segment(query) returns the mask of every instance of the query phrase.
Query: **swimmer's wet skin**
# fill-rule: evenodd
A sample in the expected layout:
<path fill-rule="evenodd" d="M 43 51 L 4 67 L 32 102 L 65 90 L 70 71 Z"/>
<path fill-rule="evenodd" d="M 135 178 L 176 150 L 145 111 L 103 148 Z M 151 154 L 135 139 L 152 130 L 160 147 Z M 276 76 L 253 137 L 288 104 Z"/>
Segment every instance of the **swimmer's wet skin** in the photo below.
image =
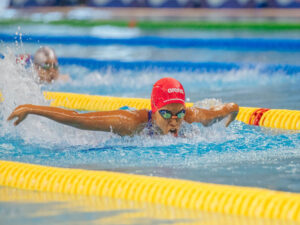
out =
<path fill-rule="evenodd" d="M 180 82 L 172 78 L 162 78 L 154 84 L 151 97 L 151 112 L 145 109 L 141 110 L 120 110 L 84 113 L 81 114 L 75 111 L 55 107 L 31 105 L 27 104 L 18 106 L 7 119 L 10 120 L 17 118 L 13 125 L 17 125 L 25 119 L 28 114 L 33 114 L 42 116 L 63 124 L 86 130 L 96 130 L 100 131 L 113 132 L 122 136 L 127 135 L 133 135 L 139 133 L 146 128 L 160 134 L 166 134 L 170 133 L 177 137 L 183 120 L 189 123 L 201 123 L 206 127 L 228 116 L 226 123 L 226 127 L 236 118 L 239 108 L 238 104 L 232 103 L 226 104 L 212 108 L 208 110 L 194 107 L 185 107 L 185 92 Z"/>

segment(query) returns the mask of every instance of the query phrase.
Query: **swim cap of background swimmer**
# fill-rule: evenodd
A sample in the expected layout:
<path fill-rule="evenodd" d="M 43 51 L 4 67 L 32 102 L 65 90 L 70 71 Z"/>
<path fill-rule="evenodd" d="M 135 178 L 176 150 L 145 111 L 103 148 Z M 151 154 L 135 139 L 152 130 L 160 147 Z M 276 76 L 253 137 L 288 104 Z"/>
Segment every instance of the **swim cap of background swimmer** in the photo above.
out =
<path fill-rule="evenodd" d="M 151 97 L 151 108 L 153 113 L 154 113 L 160 108 L 168 104 L 173 103 L 179 103 L 184 105 L 185 103 L 185 92 L 183 87 L 181 83 L 180 82 L 173 78 L 167 77 L 168 78 L 163 78 L 157 81 L 153 86 Z"/>
<path fill-rule="evenodd" d="M 44 47 L 40 47 L 36 52 L 34 56 L 34 63 L 38 65 L 42 65 L 44 63 L 48 60 L 52 60 L 57 61 L 57 58 L 54 50 L 51 48 L 47 46 L 42 46 Z"/>

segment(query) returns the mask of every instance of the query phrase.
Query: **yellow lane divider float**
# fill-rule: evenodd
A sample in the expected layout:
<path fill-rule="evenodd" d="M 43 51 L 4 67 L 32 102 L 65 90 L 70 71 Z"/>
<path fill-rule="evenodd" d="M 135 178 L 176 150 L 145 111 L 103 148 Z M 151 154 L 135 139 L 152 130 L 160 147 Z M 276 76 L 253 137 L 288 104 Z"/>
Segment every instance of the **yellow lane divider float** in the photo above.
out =
<path fill-rule="evenodd" d="M 4 101 L 4 99 L 2 93 L 0 91 L 0 103 Z"/>
<path fill-rule="evenodd" d="M 0 202 L 17 204 L 19 203 L 28 205 L 34 203 L 34 207 L 26 207 L 26 218 L 62 216 L 62 212 L 70 211 L 82 214 L 87 213 L 96 213 L 100 216 L 103 211 L 105 216 L 89 220 L 87 224 L 144 224 L 140 221 L 147 221 L 149 225 L 152 221 L 164 221 L 164 224 L 181 225 L 256 225 L 295 225 L 300 223 L 292 222 L 288 220 L 279 220 L 259 218 L 232 215 L 217 213 L 206 212 L 195 210 L 184 209 L 170 206 L 163 206 L 159 204 L 155 204 L 126 200 L 117 199 L 105 197 L 74 195 L 46 192 L 24 190 L 7 187 L 0 187 Z M 113 211 L 119 213 L 108 214 Z M 47 208 L 42 206 L 47 204 Z"/>
<path fill-rule="evenodd" d="M 289 221 L 295 221 L 300 222 L 300 194 L 275 191 L 257 188 L 239 187 L 226 185 L 208 184 L 197 182 L 167 178 L 151 177 L 111 172 L 59 168 L 5 161 L 0 161 L 0 185 L 4 186 L 31 190 L 69 194 L 109 197 L 112 198 L 159 204 L 181 208 L 233 215 L 247 216 L 254 218 L 279 219 Z"/>
<path fill-rule="evenodd" d="M 132 107 L 138 109 L 150 109 L 151 107 L 149 99 L 137 98 L 124 98 L 118 97 L 96 96 L 90 95 L 69 93 L 53 92 L 45 92 L 44 94 L 46 99 L 51 101 L 51 105 L 73 109 L 88 111 L 101 111 L 114 110 L 118 109 L 123 106 L 127 106 Z M 273 128 L 296 130 L 300 130 L 300 111 L 293 110 L 273 109 L 264 109 L 248 107 L 240 107 L 239 113 L 236 119 L 250 125 L 256 125 Z M 186 103 L 187 107 L 193 106 L 193 103 Z"/>

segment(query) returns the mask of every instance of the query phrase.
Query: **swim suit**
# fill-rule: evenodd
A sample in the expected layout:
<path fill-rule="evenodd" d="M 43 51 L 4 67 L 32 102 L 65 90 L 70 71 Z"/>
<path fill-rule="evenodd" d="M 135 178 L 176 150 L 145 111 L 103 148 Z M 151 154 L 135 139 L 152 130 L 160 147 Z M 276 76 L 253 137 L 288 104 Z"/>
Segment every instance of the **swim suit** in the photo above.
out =
<path fill-rule="evenodd" d="M 148 130 L 147 134 L 148 132 L 148 135 L 152 136 L 154 134 L 152 122 L 152 111 L 150 111 L 152 110 L 148 111 L 148 119 L 146 127 L 144 127 Z M 120 110 L 128 110 L 133 111 L 131 110 L 135 110 L 137 109 L 127 106 L 123 106 L 118 109 Z"/>
<path fill-rule="evenodd" d="M 148 121 L 146 127 L 148 130 L 148 135 L 152 136 L 153 135 L 154 135 L 153 127 L 152 120 L 152 110 L 148 111 Z"/>

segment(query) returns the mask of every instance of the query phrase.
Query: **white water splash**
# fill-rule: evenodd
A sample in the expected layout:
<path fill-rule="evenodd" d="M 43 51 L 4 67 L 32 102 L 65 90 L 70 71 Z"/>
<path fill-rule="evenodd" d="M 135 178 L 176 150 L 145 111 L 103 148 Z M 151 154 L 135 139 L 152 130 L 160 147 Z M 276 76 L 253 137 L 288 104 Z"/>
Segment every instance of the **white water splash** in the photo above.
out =
<path fill-rule="evenodd" d="M 0 71 L 1 75 L 0 88 L 5 101 L 1 103 L 0 115 L 2 119 L 0 123 L 0 136 L 7 136 L 18 137 L 22 139 L 27 143 L 36 143 L 42 146 L 50 147 L 57 144 L 62 146 L 83 145 L 87 144 L 91 146 L 96 145 L 110 138 L 112 134 L 108 135 L 102 135 L 98 132 L 84 131 L 62 125 L 41 117 L 30 115 L 20 124 L 16 127 L 13 126 L 13 122 L 9 122 L 6 120 L 10 114 L 18 105 L 25 104 L 48 105 L 43 96 L 42 87 L 36 80 L 37 75 L 32 67 L 26 68 L 22 65 L 16 63 L 16 58 L 11 49 L 8 49 L 4 59 L 0 60 Z"/>
<path fill-rule="evenodd" d="M 195 102 L 194 105 L 196 107 L 207 109 L 210 109 L 212 107 L 224 104 L 220 99 L 212 98 L 207 98 L 201 101 Z"/>

